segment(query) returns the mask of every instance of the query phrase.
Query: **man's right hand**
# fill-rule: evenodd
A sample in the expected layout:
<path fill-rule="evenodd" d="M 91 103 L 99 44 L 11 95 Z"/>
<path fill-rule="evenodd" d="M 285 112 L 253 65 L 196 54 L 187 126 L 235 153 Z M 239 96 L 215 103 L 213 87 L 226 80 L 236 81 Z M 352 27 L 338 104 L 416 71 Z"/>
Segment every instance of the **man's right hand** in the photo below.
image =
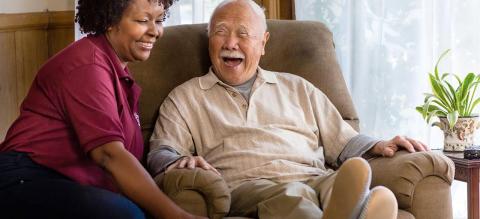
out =
<path fill-rule="evenodd" d="M 169 165 L 166 171 L 167 172 L 171 170 L 172 169 L 182 169 L 184 168 L 193 169 L 197 167 L 202 168 L 206 170 L 211 170 L 215 172 L 216 174 L 221 175 L 217 169 L 216 169 L 207 162 L 205 161 L 203 157 L 199 156 L 186 156 L 179 159 L 175 162 Z"/>

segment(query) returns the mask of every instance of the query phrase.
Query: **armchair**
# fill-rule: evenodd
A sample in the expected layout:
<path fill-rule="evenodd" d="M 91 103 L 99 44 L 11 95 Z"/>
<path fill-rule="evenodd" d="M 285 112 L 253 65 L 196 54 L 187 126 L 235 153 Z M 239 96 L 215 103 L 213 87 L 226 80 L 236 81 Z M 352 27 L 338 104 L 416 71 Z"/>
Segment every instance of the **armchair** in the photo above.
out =
<path fill-rule="evenodd" d="M 303 21 L 290 21 L 268 20 L 268 28 L 271 35 L 266 47 L 266 55 L 261 59 L 260 66 L 266 69 L 298 74 L 311 82 L 324 92 L 338 109 L 344 120 L 357 130 L 359 129 L 359 121 L 336 58 L 332 35 L 326 26 L 319 22 Z M 153 50 L 150 59 L 145 62 L 131 65 L 131 71 L 144 90 L 140 102 L 142 128 L 147 148 L 149 138 L 153 130 L 159 106 L 173 88 L 193 77 L 200 76 L 208 71 L 210 65 L 206 24 L 196 24 L 169 27 L 165 28 L 165 33 Z M 453 178 L 454 168 L 452 162 L 444 156 L 430 151 L 420 153 L 399 153 L 393 158 L 376 158 L 369 160 L 373 173 L 372 186 L 383 185 L 389 188 L 394 192 L 399 204 L 398 218 L 452 218 L 452 210 L 450 188 Z M 154 179 L 167 195 L 180 206 L 190 212 L 212 218 L 222 218 L 229 212 L 230 200 L 229 190 L 221 177 L 201 169 L 177 169 L 165 174 L 158 174 Z"/>

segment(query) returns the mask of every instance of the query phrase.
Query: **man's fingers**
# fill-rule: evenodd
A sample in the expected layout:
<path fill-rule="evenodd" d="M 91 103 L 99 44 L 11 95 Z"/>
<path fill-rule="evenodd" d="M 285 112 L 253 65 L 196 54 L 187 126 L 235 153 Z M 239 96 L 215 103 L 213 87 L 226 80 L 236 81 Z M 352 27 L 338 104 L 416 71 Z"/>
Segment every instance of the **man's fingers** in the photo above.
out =
<path fill-rule="evenodd" d="M 178 165 L 177 164 L 177 168 L 185 168 L 186 165 L 189 159 L 187 158 L 189 157 L 184 157 L 183 159 L 182 157 Z"/>
<path fill-rule="evenodd" d="M 188 160 L 188 168 L 190 169 L 194 169 L 196 166 L 196 158 L 194 157 L 189 157 Z"/>
<path fill-rule="evenodd" d="M 221 176 L 221 174 L 218 170 L 214 168 L 213 170 L 216 174 L 217 172 L 217 175 Z"/>
<path fill-rule="evenodd" d="M 424 147 L 426 151 L 429 151 L 430 149 L 427 144 L 425 144 L 422 142 L 420 142 Z"/>
<path fill-rule="evenodd" d="M 218 170 L 217 170 L 207 162 L 202 158 L 204 157 L 198 157 L 197 161 L 199 165 L 197 166 L 201 167 L 206 170 L 211 170 L 218 174 L 219 175 L 221 175 Z"/>
<path fill-rule="evenodd" d="M 207 170 L 211 168 L 211 167 L 202 157 L 198 157 L 197 160 L 198 167 L 200 167 Z"/>
<path fill-rule="evenodd" d="M 397 146 L 398 145 L 399 145 L 406 149 L 408 151 L 412 153 L 415 152 L 415 148 L 410 141 L 408 141 L 405 137 L 399 136 L 397 136 L 393 139 Z"/>
<path fill-rule="evenodd" d="M 415 147 L 413 148 L 417 150 L 415 151 L 424 151 L 427 150 L 423 147 L 425 146 L 423 145 L 419 142 L 413 139 L 407 138 L 406 139 Z"/>
<path fill-rule="evenodd" d="M 215 172 L 216 174 L 221 175 L 219 171 L 212 166 L 201 157 L 199 156 L 192 157 L 188 156 L 190 157 L 185 157 L 181 158 L 174 163 L 167 167 L 166 171 L 176 168 L 180 169 L 185 168 L 193 169 L 197 167 L 203 168 L 203 169 L 207 170 L 211 170 Z"/>
<path fill-rule="evenodd" d="M 398 147 L 394 142 L 390 141 L 391 142 L 388 142 L 386 146 L 383 150 L 382 152 L 382 156 L 387 157 L 392 157 L 396 152 L 397 150 L 398 152 Z"/>
<path fill-rule="evenodd" d="M 422 148 L 423 147 L 425 151 L 429 151 L 430 149 L 427 144 L 424 143 L 420 141 L 416 140 L 416 142 L 420 144 L 421 146 L 422 144 Z"/>
<path fill-rule="evenodd" d="M 406 137 L 405 137 L 407 141 L 409 141 L 413 146 L 416 151 L 425 151 L 424 147 L 417 141 L 413 139 Z"/>
<path fill-rule="evenodd" d="M 384 157 L 392 157 L 395 153 L 396 150 L 394 148 L 390 147 L 385 147 L 382 153 L 383 158 Z"/>

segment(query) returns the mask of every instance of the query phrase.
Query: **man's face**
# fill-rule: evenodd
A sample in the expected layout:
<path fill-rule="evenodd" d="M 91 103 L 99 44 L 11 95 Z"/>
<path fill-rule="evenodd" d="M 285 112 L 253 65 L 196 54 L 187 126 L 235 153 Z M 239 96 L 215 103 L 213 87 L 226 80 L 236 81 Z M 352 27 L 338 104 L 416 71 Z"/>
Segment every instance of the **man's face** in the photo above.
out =
<path fill-rule="evenodd" d="M 255 73 L 262 55 L 264 55 L 264 48 L 269 36 L 269 34 L 263 26 L 261 17 L 254 12 L 246 2 L 239 1 L 230 3 L 218 9 L 213 16 L 211 23 L 209 37 L 209 52 L 215 74 L 225 83 L 231 85 L 238 85 L 243 83 L 252 78 Z"/>

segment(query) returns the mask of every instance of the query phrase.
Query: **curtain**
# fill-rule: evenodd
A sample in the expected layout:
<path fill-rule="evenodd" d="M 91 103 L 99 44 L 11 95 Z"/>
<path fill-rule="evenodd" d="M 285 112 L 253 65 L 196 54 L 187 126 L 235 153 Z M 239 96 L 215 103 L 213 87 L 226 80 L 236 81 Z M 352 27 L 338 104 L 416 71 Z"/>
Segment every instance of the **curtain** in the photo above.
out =
<path fill-rule="evenodd" d="M 468 72 L 479 73 L 480 61 L 480 44 L 476 42 L 480 37 L 480 21 L 477 17 L 480 6 L 480 1 L 476 0 L 457 1 L 453 0 L 408 0 L 398 1 L 376 0 L 295 0 L 295 12 L 297 20 L 317 20 L 326 24 L 334 35 L 337 57 L 342 69 L 360 118 L 361 133 L 384 139 L 388 139 L 398 134 L 410 136 L 429 144 L 431 148 L 443 148 L 443 133 L 436 127 L 430 127 L 415 110 L 415 107 L 423 103 L 423 93 L 430 92 L 427 73 L 432 72 L 436 61 L 441 53 L 447 49 L 452 49 L 449 55 L 441 62 L 440 72 L 453 72 L 463 77 Z M 456 181 L 452 187 L 454 218 L 467 218 L 466 184 Z"/>
<path fill-rule="evenodd" d="M 222 0 L 182 0 L 175 3 L 169 10 L 169 16 L 164 24 L 164 26 L 178 25 L 181 24 L 204 23 L 208 23 L 210 16 L 215 8 Z"/>

